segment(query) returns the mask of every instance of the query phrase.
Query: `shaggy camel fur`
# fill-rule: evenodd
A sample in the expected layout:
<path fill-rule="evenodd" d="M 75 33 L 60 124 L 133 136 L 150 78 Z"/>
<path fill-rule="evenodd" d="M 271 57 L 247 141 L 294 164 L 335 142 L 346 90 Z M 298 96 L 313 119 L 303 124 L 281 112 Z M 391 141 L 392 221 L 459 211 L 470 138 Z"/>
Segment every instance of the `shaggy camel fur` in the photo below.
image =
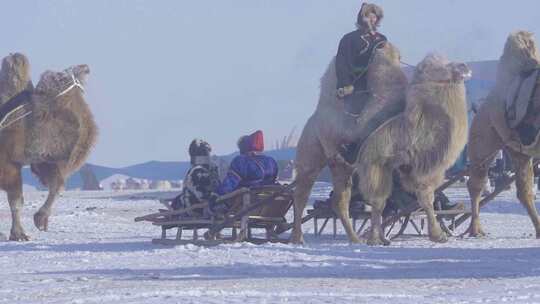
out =
<path fill-rule="evenodd" d="M 0 77 L 0 106 L 18 93 L 25 89 L 32 89 L 32 84 L 30 80 L 30 67 L 27 57 L 19 53 L 15 53 L 3 58 L 2 63 Z"/>
<path fill-rule="evenodd" d="M 367 204 L 371 205 L 371 226 L 368 244 L 372 245 L 389 244 L 382 229 L 382 213 L 393 186 L 393 172 L 397 170 L 403 188 L 410 193 L 415 193 L 421 206 L 427 213 L 430 240 L 443 243 L 447 239 L 436 219 L 433 206 L 435 189 L 443 182 L 445 172 L 455 161 L 464 147 L 467 139 L 467 111 L 464 80 L 471 72 L 464 63 L 448 63 L 443 57 L 429 54 L 415 69 L 413 79 L 407 90 L 405 111 L 378 128 L 365 142 L 359 153 L 356 169 L 360 176 L 358 186 Z"/>
<path fill-rule="evenodd" d="M 361 142 L 379 125 L 385 120 L 403 111 L 405 104 L 405 88 L 407 84 L 407 79 L 400 67 L 400 58 L 399 51 L 391 43 L 386 43 L 384 47 L 376 50 L 371 64 L 367 74 L 370 98 L 359 120 L 345 114 L 343 101 L 336 97 L 336 85 L 337 81 L 334 60 L 330 64 L 321 80 L 321 88 L 319 100 L 315 113 L 309 118 L 303 130 L 297 146 L 297 153 L 295 162 L 297 174 L 296 178 L 297 184 L 294 193 L 294 228 L 290 240 L 295 243 L 303 243 L 303 237 L 301 227 L 301 219 L 312 187 L 318 175 L 327 164 L 331 171 L 334 189 L 334 194 L 332 198 L 332 205 L 344 226 L 351 242 L 361 242 L 352 226 L 349 216 L 349 203 L 351 192 L 351 177 L 353 168 L 342 159 L 338 152 L 338 148 L 344 143 Z"/>
<path fill-rule="evenodd" d="M 48 220 L 53 202 L 63 187 L 67 177 L 84 163 L 97 136 L 97 129 L 90 111 L 83 97 L 81 87 L 72 86 L 75 80 L 83 81 L 90 69 L 85 65 L 79 65 L 62 72 L 45 72 L 31 95 L 29 103 L 31 114 L 0 131 L 0 188 L 7 192 L 12 215 L 12 225 L 10 235 L 10 240 L 23 241 L 28 240 L 20 221 L 20 214 L 23 203 L 21 168 L 25 165 L 31 165 L 31 170 L 49 190 L 49 194 L 44 204 L 33 217 L 37 229 L 48 230 Z M 29 62 L 22 54 L 14 54 L 5 58 L 0 71 L 0 95 L 9 99 L 29 86 Z"/>
<path fill-rule="evenodd" d="M 467 184 L 471 199 L 472 211 L 471 225 L 469 229 L 470 236 L 484 236 L 479 218 L 480 208 L 480 196 L 486 183 L 489 165 L 495 157 L 497 151 L 502 149 L 510 155 L 516 174 L 517 197 L 527 210 L 536 231 L 536 237 L 540 239 L 540 219 L 534 204 L 532 157 L 540 157 L 540 143 L 538 139 L 529 146 L 522 145 L 516 131 L 509 128 L 505 116 L 505 100 L 509 86 L 515 78 L 519 77 L 520 73 L 540 67 L 540 55 L 532 33 L 519 31 L 509 35 L 499 62 L 495 86 L 473 120 L 470 131 L 470 141 L 468 147 L 468 155 L 471 163 L 470 178 Z M 534 108 L 540 107 L 540 85 L 537 79 L 537 87 L 532 98 L 532 103 Z M 524 120 L 538 118 L 539 112 L 529 111 Z M 535 117 L 526 117 L 531 115 Z"/>

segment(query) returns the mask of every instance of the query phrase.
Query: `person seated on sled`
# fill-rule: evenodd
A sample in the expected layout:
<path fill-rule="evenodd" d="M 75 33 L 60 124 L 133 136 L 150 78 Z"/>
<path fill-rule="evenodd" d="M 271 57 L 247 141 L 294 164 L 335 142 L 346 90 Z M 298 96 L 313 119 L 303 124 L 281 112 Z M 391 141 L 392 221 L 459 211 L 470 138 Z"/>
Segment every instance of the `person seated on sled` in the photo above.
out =
<path fill-rule="evenodd" d="M 172 202 L 171 207 L 175 210 L 186 208 L 196 204 L 208 202 L 217 198 L 216 190 L 220 183 L 217 165 L 212 163 L 210 158 L 211 148 L 209 143 L 200 139 L 194 139 L 190 144 L 189 149 L 189 153 L 191 161 L 191 167 L 186 174 L 183 183 L 183 188 L 181 194 L 176 197 Z M 200 209 L 194 209 L 186 214 L 191 217 L 202 217 L 207 209 Z"/>
<path fill-rule="evenodd" d="M 237 144 L 239 149 L 240 154 L 231 161 L 229 168 L 224 179 L 216 190 L 219 195 L 223 195 L 234 191 L 242 187 L 251 187 L 276 184 L 278 172 L 278 166 L 276 160 L 269 156 L 263 154 L 264 148 L 263 133 L 259 130 L 250 135 L 243 136 L 239 139 Z M 213 200 L 210 205 L 213 212 L 225 213 L 229 206 L 220 203 Z"/>
<path fill-rule="evenodd" d="M 354 116 L 360 116 L 369 98 L 369 93 L 367 90 L 367 71 L 377 48 L 382 48 L 387 41 L 386 37 L 377 31 L 383 17 L 383 10 L 378 5 L 367 3 L 363 3 L 357 17 L 356 30 L 347 34 L 340 40 L 336 57 L 335 62 L 337 81 L 337 97 L 343 101 L 347 113 Z M 347 161 L 351 162 L 351 156 L 355 151 L 357 146 L 356 142 L 343 147 L 345 151 L 342 151 Z"/>

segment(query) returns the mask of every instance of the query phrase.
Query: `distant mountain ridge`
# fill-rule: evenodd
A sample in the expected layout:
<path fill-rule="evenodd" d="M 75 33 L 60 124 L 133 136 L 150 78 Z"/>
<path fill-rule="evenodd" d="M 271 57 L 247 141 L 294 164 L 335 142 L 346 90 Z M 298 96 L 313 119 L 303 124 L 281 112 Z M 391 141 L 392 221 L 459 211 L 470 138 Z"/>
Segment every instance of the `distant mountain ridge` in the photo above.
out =
<path fill-rule="evenodd" d="M 143 163 L 121 168 L 114 168 L 92 164 L 87 164 L 100 181 L 116 174 L 119 174 L 137 178 L 153 180 L 179 180 L 183 179 L 187 171 L 190 167 L 190 161 L 150 161 Z M 277 160 L 287 160 L 294 159 L 296 151 L 295 147 L 286 149 L 265 151 L 265 153 L 273 157 Z M 23 169 L 23 183 L 29 185 L 39 188 L 44 188 L 27 167 Z M 82 184 L 82 180 L 79 170 L 69 178 L 66 184 L 66 189 L 72 189 L 81 188 Z M 239 153 L 233 153 L 223 156 L 218 156 L 228 162 Z"/>

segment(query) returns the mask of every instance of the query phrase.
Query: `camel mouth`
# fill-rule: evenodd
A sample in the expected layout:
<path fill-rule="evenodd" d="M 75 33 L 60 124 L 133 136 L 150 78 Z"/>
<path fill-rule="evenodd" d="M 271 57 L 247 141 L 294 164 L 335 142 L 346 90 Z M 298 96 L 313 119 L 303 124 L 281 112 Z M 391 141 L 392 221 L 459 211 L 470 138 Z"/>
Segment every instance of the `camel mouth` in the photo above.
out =
<path fill-rule="evenodd" d="M 452 63 L 450 64 L 453 78 L 453 80 L 458 82 L 461 81 L 465 81 L 471 79 L 473 75 L 472 70 L 464 63 Z"/>
<path fill-rule="evenodd" d="M 455 79 L 460 81 L 462 80 L 467 81 L 465 80 L 470 80 L 472 78 L 473 74 L 471 70 L 466 71 L 462 72 L 461 72 L 456 75 Z"/>
<path fill-rule="evenodd" d="M 79 64 L 81 65 L 76 65 L 71 67 L 67 69 L 70 73 L 72 73 L 75 78 L 79 80 L 83 85 L 84 83 L 85 85 L 87 76 L 90 74 L 90 69 L 88 65 L 84 64 Z"/>

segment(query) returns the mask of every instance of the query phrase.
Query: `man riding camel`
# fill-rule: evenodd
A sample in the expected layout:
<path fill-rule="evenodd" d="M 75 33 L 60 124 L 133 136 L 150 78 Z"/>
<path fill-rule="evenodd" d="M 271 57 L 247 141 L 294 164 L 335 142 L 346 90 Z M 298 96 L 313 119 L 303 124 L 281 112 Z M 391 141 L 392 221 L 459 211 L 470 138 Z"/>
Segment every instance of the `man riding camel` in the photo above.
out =
<path fill-rule="evenodd" d="M 336 57 L 337 94 L 340 99 L 343 99 L 346 104 L 348 112 L 352 114 L 359 114 L 364 106 L 367 86 L 366 74 L 375 49 L 384 46 L 387 40 L 385 36 L 378 32 L 377 29 L 383 17 L 383 13 L 382 8 L 374 4 L 363 3 L 357 17 L 356 30 L 345 35 L 340 41 Z"/>
<path fill-rule="evenodd" d="M 357 17 L 356 30 L 344 35 L 340 41 L 335 61 L 337 81 L 337 89 L 336 93 L 339 99 L 344 102 L 345 110 L 347 114 L 357 117 L 361 116 L 364 109 L 369 99 L 370 92 L 367 89 L 367 71 L 377 48 L 382 48 L 387 41 L 386 37 L 377 31 L 384 15 L 382 8 L 374 4 L 368 3 L 363 3 Z M 359 143 L 351 143 L 343 146 L 342 154 L 347 161 L 352 163 L 354 161 Z"/>

